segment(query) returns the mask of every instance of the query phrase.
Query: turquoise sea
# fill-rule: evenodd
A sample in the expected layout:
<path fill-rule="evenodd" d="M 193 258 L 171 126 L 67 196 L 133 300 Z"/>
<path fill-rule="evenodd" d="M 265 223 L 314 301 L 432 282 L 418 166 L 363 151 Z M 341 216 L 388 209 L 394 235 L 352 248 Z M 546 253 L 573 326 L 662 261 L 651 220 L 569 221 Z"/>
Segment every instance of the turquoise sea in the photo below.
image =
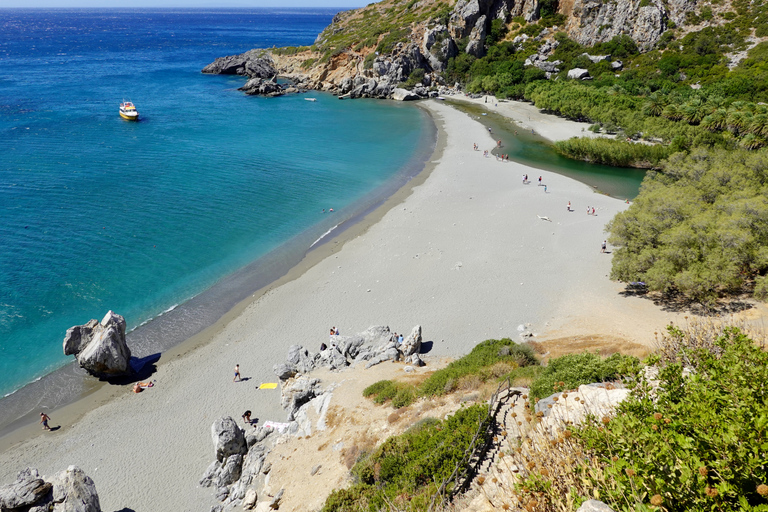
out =
<path fill-rule="evenodd" d="M 199 70 L 217 57 L 260 47 L 310 44 L 338 10 L 334 9 L 288 10 L 56 10 L 0 9 L 0 397 L 71 362 L 61 351 L 65 330 L 113 310 L 127 319 L 130 346 L 138 358 L 157 353 L 210 325 L 233 305 L 295 264 L 321 235 L 365 212 L 420 170 L 435 144 L 433 123 L 416 107 L 372 100 L 341 101 L 329 95 L 315 93 L 268 99 L 245 96 L 237 90 L 244 78 L 202 75 Z M 78 390 L 78 369 L 72 368 L 34 390 L 35 401 L 56 399 L 50 388 Z M 118 105 L 123 99 L 135 102 L 142 121 L 133 124 L 118 117 Z"/>
<path fill-rule="evenodd" d="M 71 9 L 0 9 L 0 398 L 0 435 L 27 421 L 42 407 L 53 408 L 75 400 L 94 385 L 61 351 L 65 330 L 113 310 L 127 318 L 129 345 L 137 359 L 152 358 L 211 325 L 236 304 L 296 265 L 311 247 L 321 244 L 382 202 L 423 168 L 435 146 L 434 123 L 414 105 L 375 100 L 342 101 L 321 92 L 272 98 L 247 97 L 237 90 L 245 78 L 202 75 L 199 70 L 216 58 L 260 47 L 307 45 L 328 25 L 338 9 L 189 10 Z M 495 131 L 513 160 L 570 175 L 617 197 L 634 197 L 644 173 L 569 162 L 557 156 L 535 136 L 519 135 L 505 120 L 468 109 Z M 142 117 L 139 123 L 124 121 L 117 114 L 121 100 L 134 101 Z"/>

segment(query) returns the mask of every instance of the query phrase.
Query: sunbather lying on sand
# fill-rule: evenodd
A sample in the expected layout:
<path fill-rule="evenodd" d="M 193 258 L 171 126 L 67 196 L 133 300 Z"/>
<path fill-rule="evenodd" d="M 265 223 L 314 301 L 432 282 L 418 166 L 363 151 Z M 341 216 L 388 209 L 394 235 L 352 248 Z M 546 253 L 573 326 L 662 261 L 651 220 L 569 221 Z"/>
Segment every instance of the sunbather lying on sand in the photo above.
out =
<path fill-rule="evenodd" d="M 154 381 L 150 381 L 152 382 L 138 382 L 134 385 L 133 390 L 134 393 L 139 393 L 143 391 L 144 389 L 149 388 L 154 386 Z"/>

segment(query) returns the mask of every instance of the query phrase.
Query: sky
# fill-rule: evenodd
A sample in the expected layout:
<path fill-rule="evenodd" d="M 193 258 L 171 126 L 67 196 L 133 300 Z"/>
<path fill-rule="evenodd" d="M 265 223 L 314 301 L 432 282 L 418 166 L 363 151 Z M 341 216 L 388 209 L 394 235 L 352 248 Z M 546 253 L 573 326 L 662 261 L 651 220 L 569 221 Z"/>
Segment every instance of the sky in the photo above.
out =
<path fill-rule="evenodd" d="M 80 8 L 84 7 L 91 8 L 140 8 L 144 7 L 161 8 L 165 7 L 170 8 L 249 8 L 272 7 L 323 7 L 352 8 L 365 6 L 372 0 L 358 0 L 1 0 L 0 8 Z"/>

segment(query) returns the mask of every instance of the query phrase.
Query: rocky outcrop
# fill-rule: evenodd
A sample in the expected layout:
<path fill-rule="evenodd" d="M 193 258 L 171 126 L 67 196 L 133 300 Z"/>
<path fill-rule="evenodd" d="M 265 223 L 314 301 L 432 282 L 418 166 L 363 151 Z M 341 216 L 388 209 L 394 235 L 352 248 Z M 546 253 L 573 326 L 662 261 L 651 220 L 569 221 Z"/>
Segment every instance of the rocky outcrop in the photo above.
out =
<path fill-rule="evenodd" d="M 131 352 L 127 345 L 125 333 L 126 325 L 125 319 L 110 310 L 100 322 L 94 319 L 85 324 L 68 329 L 63 344 L 64 355 L 75 355 L 79 365 L 92 375 L 100 377 L 113 377 L 131 374 L 130 362 Z"/>
<path fill-rule="evenodd" d="M 569 17 L 565 28 L 569 36 L 584 46 L 592 46 L 597 43 L 609 41 L 615 36 L 625 34 L 630 36 L 642 51 L 650 50 L 658 41 L 661 36 L 667 29 L 671 21 L 678 25 L 684 25 L 687 13 L 696 9 L 698 0 L 680 0 L 641 2 L 634 0 L 616 0 L 609 2 L 598 0 L 573 0 L 560 3 L 560 12 Z"/>
<path fill-rule="evenodd" d="M 15 483 L 0 487 L 0 510 L 5 511 L 44 512 L 101 512 L 99 500 L 93 480 L 86 475 L 82 470 L 74 466 L 71 466 L 51 478 L 41 477 L 35 468 L 27 468 L 19 473 Z"/>
<path fill-rule="evenodd" d="M 270 56 L 266 54 L 263 50 L 251 50 L 239 55 L 227 56 L 218 58 L 212 63 L 203 68 L 202 72 L 208 74 L 241 75 L 247 76 L 250 78 L 257 78 L 268 79 L 277 75 L 277 71 Z"/>
<path fill-rule="evenodd" d="M 273 369 L 276 375 L 283 381 L 299 375 L 308 373 L 318 367 L 325 367 L 332 370 L 336 370 L 365 361 L 367 368 L 384 361 L 400 359 L 404 355 L 410 356 L 414 355 L 418 356 L 421 344 L 421 326 L 416 326 L 400 348 L 396 342 L 393 335 L 388 326 L 373 326 L 365 331 L 353 336 L 332 336 L 329 345 L 317 353 L 313 353 L 301 345 L 291 345 L 286 361 L 275 365 Z M 424 364 L 420 360 L 412 362 L 420 366 Z M 409 352 L 404 354 L 403 347 Z"/>
<path fill-rule="evenodd" d="M 569 70 L 567 76 L 569 79 L 573 79 L 582 80 L 589 77 L 589 72 L 587 69 L 579 68 L 574 68 Z"/>
<path fill-rule="evenodd" d="M 271 97 L 280 96 L 286 93 L 286 89 L 282 85 L 278 83 L 275 77 L 273 77 L 268 79 L 257 77 L 248 80 L 245 85 L 244 85 L 238 89 L 244 92 L 248 95 L 261 95 Z"/>

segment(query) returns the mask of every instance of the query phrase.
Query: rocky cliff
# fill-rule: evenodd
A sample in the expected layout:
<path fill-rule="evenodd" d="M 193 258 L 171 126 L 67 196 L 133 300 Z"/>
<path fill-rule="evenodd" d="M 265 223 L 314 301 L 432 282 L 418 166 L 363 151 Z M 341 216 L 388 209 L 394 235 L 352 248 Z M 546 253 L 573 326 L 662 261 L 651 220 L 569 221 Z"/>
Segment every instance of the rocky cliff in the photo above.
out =
<path fill-rule="evenodd" d="M 310 47 L 252 50 L 241 55 L 220 58 L 204 69 L 204 73 L 241 74 L 251 79 L 242 89 L 248 94 L 279 95 L 287 92 L 288 86 L 278 84 L 273 78 L 278 75 L 293 81 L 290 91 L 305 89 L 329 91 L 342 97 L 368 97 L 408 99 L 439 95 L 447 86 L 444 76 L 449 60 L 463 53 L 475 58 L 485 56 L 488 38 L 494 27 L 504 27 L 505 37 L 522 48 L 522 43 L 533 37 L 541 46 L 525 65 L 536 65 L 551 75 L 560 71 L 556 64 L 545 62 L 558 43 L 553 38 L 554 32 L 561 31 L 586 48 L 621 35 L 630 35 L 642 52 L 653 49 L 667 29 L 682 26 L 705 7 L 711 11 L 713 4 L 708 0 L 516 0 L 384 0 L 359 9 L 340 12 Z M 731 9 L 729 0 L 723 0 L 715 7 L 721 11 Z M 561 26 L 549 26 L 541 16 Z M 618 72 L 621 62 L 611 64 Z"/>

